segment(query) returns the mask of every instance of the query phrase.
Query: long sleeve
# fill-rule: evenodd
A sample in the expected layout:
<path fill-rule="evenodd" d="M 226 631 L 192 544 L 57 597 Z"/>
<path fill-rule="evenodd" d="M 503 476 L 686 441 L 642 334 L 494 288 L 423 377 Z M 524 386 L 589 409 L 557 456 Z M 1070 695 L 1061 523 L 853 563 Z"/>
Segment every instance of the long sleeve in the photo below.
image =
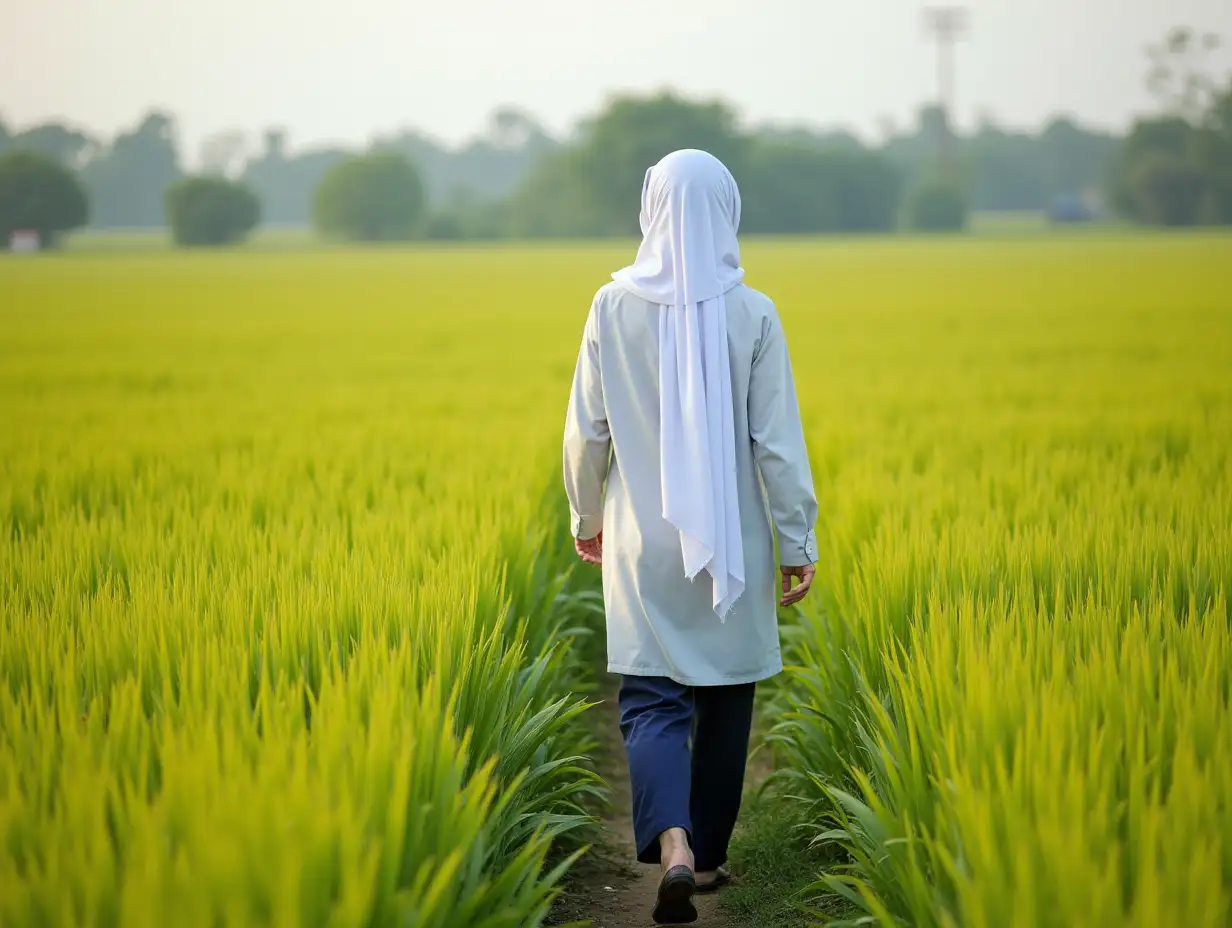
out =
<path fill-rule="evenodd" d="M 566 419 L 564 438 L 564 478 L 572 516 L 571 528 L 575 538 L 591 539 L 601 531 L 605 486 L 610 460 L 611 444 L 600 373 L 597 320 L 593 306 L 586 324 L 576 369 Z"/>
<path fill-rule="evenodd" d="M 763 324 L 762 337 L 752 364 L 748 404 L 749 423 L 755 458 L 767 492 L 771 514 L 778 537 L 781 563 L 787 567 L 814 563 L 817 558 L 817 545 L 814 530 L 818 512 L 795 386 L 784 334 L 777 316 L 772 313 Z"/>

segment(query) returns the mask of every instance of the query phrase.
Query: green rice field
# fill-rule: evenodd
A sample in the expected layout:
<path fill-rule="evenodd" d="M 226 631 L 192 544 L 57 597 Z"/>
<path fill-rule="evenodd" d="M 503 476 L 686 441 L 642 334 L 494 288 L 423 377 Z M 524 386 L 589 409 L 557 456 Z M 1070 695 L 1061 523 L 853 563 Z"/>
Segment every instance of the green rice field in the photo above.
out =
<path fill-rule="evenodd" d="M 596 577 L 575 567 L 558 467 L 565 400 L 590 295 L 632 252 L 631 244 L 355 251 L 87 252 L 0 259 L 0 926 L 374 926 L 515 928 L 543 924 L 556 889 L 590 840 L 603 786 L 590 759 L 603 733 L 595 714 Z M 821 506 L 819 580 L 802 611 L 782 614 L 789 671 L 762 690 L 780 804 L 827 856 L 800 904 L 844 897 L 847 923 L 889 926 L 1228 926 L 1232 906 L 1232 236 L 1108 234 L 1058 237 L 749 242 L 743 254 L 749 282 L 775 297 L 788 333 Z"/>

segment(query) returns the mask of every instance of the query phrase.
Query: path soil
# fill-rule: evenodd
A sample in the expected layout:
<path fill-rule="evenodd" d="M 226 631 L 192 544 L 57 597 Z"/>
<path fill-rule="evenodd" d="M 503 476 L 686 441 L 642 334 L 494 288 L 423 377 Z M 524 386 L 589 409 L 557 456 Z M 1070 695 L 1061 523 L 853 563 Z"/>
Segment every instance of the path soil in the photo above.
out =
<path fill-rule="evenodd" d="M 610 810 L 604 824 L 604 843 L 593 851 L 575 870 L 569 887 L 558 909 L 558 919 L 588 921 L 596 928 L 651 928 L 654 924 L 651 917 L 661 872 L 659 867 L 637 864 L 631 816 L 629 778 L 623 748 L 619 741 L 618 716 L 614 691 L 604 689 L 602 704 L 593 710 L 593 716 L 602 729 L 603 748 L 600 761 L 602 774 L 612 790 Z M 719 905 L 717 895 L 696 896 L 699 919 L 695 924 L 701 928 L 732 928 Z"/>

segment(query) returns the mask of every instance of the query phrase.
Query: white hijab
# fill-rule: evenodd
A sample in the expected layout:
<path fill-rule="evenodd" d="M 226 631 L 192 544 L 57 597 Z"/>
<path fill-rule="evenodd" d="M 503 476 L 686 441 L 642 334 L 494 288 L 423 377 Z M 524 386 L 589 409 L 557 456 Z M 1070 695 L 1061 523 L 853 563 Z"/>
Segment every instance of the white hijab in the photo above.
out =
<path fill-rule="evenodd" d="M 645 174 L 640 221 L 643 238 L 635 263 L 611 275 L 629 291 L 661 306 L 659 350 L 660 410 L 660 462 L 663 517 L 679 531 L 686 577 L 693 580 L 704 568 L 712 579 L 712 606 L 722 621 L 744 590 L 745 578 L 736 475 L 732 385 L 728 351 L 725 294 L 743 281 L 737 237 L 741 208 L 740 194 L 733 176 L 719 160 L 700 150 L 681 150 L 668 155 Z"/>

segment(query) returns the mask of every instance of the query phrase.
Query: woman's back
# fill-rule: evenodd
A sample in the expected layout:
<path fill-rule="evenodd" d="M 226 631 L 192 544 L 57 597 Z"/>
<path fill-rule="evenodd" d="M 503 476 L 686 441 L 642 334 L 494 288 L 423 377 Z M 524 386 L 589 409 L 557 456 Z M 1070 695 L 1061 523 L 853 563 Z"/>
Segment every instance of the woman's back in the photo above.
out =
<path fill-rule="evenodd" d="M 782 669 L 775 612 L 775 568 L 770 515 L 778 532 L 783 564 L 808 564 L 816 559 L 816 544 L 811 532 L 816 509 L 786 345 L 772 300 L 742 284 L 725 293 L 740 530 L 744 551 L 745 590 L 723 622 L 714 613 L 709 585 L 685 578 L 679 531 L 664 517 L 660 460 L 660 341 L 662 308 L 614 282 L 598 291 L 587 322 L 566 430 L 566 472 L 571 500 L 591 502 L 574 506 L 574 534 L 583 538 L 603 529 L 603 566 L 610 670 L 616 673 L 665 676 L 690 685 L 717 685 L 761 680 Z M 589 475 L 607 474 L 605 498 Z"/>

